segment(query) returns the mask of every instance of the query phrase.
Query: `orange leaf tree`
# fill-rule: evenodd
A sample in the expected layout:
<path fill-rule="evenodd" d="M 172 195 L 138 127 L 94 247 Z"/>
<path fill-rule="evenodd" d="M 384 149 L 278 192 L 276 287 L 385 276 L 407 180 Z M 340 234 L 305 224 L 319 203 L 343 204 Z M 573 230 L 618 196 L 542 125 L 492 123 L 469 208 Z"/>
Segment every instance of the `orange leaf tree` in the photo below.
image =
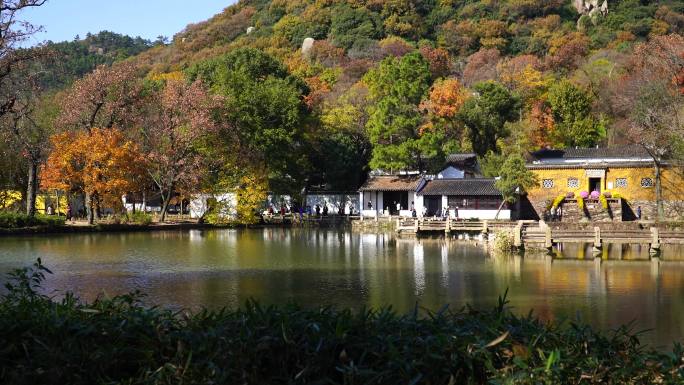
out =
<path fill-rule="evenodd" d="M 468 93 L 456 78 L 449 78 L 444 80 L 436 82 L 431 89 L 429 96 L 429 101 L 423 105 L 432 113 L 442 118 L 451 119 L 455 117 L 458 111 L 468 97 Z"/>
<path fill-rule="evenodd" d="M 423 126 L 423 130 L 439 131 L 441 137 L 445 138 L 444 147 L 443 151 L 448 152 L 457 150 L 463 135 L 463 128 L 456 117 L 458 112 L 469 97 L 469 93 L 456 78 L 448 78 L 443 80 L 438 80 L 431 89 L 429 95 L 428 100 L 421 103 L 421 108 L 429 113 L 430 120 L 428 124 Z"/>
<path fill-rule="evenodd" d="M 551 109 L 545 101 L 537 100 L 533 104 L 528 117 L 529 125 L 529 137 L 531 142 L 535 148 L 551 147 L 562 146 L 562 141 L 559 140 L 558 135 L 555 129 L 555 123 Z"/>
<path fill-rule="evenodd" d="M 42 181 L 44 188 L 53 188 L 88 194 L 99 202 L 115 208 L 122 208 L 121 199 L 124 194 L 135 189 L 137 181 L 143 172 L 143 160 L 135 143 L 126 140 L 121 132 L 116 129 L 106 129 L 92 128 L 90 132 L 80 131 L 70 131 L 54 135 L 51 139 L 53 146 L 53 151 L 47 161 L 45 167 Z"/>

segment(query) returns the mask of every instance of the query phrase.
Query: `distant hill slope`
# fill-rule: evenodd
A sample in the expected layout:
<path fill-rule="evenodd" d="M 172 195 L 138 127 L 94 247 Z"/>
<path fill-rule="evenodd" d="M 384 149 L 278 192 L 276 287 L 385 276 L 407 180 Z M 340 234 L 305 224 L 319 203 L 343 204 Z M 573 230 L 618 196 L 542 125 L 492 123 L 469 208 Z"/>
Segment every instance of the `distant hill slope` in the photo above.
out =
<path fill-rule="evenodd" d="M 55 42 L 49 41 L 45 45 L 53 54 L 42 65 L 44 66 L 41 78 L 41 85 L 47 89 L 61 89 L 77 79 L 92 71 L 97 65 L 108 64 L 134 56 L 151 48 L 155 43 L 138 37 L 136 38 L 107 31 L 102 31 L 96 34 L 88 34 L 82 39 L 77 37 L 73 41 Z"/>
<path fill-rule="evenodd" d="M 378 59 L 387 53 L 392 42 L 382 41 L 390 37 L 398 37 L 414 45 L 429 44 L 448 50 L 454 58 L 463 59 L 481 49 L 497 49 L 504 57 L 528 54 L 543 57 L 554 54 L 568 44 L 583 45 L 579 49 L 584 52 L 606 47 L 620 48 L 632 41 L 669 33 L 681 33 L 684 29 L 684 1 L 614 0 L 607 1 L 607 11 L 601 11 L 602 0 L 598 0 L 596 11 L 590 9 L 596 0 L 483 0 L 425 0 L 409 1 L 351 0 L 347 1 L 333 0 L 320 1 L 246 0 L 226 8 L 223 12 L 206 21 L 189 26 L 174 37 L 172 44 L 164 47 L 156 47 L 140 56 L 140 60 L 151 65 L 159 72 L 176 70 L 196 61 L 224 53 L 235 47 L 251 46 L 262 49 L 282 59 L 300 47 L 306 37 L 328 41 L 336 47 L 344 48 L 350 58 Z"/>
<path fill-rule="evenodd" d="M 502 161 L 496 154 L 526 148 L 603 145 L 624 141 L 629 109 L 614 105 L 617 79 L 628 71 L 634 59 L 632 53 L 639 43 L 684 32 L 684 0 L 391 0 L 243 0 L 206 21 L 190 25 L 175 35 L 170 43 L 153 47 L 132 58 L 154 75 L 188 70 L 201 62 L 241 48 L 256 48 L 281 61 L 291 74 L 305 81 L 309 89 L 304 101 L 309 109 L 315 138 L 325 138 L 311 144 L 325 161 L 309 160 L 322 169 L 311 172 L 310 184 L 335 185 L 331 170 L 346 167 L 325 154 L 349 147 L 349 157 L 362 167 L 415 167 L 435 169 L 450 151 L 476 151 L 496 176 Z M 520 101 L 515 113 L 499 111 L 499 117 L 507 122 L 495 133 L 477 137 L 478 118 L 453 115 L 467 95 L 480 95 L 477 83 L 493 79 L 514 95 L 506 110 Z M 408 57 L 414 51 L 428 63 L 431 76 L 413 83 L 420 95 L 402 101 L 405 127 L 396 126 L 396 112 L 376 108 L 386 96 L 391 98 L 394 91 L 379 88 L 384 75 L 396 70 L 393 76 L 400 76 L 402 65 L 422 64 L 414 56 L 403 61 L 387 62 L 386 58 Z M 340 144 L 349 137 L 356 138 L 354 144 Z M 490 95 L 504 91 L 489 86 Z M 336 142 L 327 148 L 326 140 Z"/>

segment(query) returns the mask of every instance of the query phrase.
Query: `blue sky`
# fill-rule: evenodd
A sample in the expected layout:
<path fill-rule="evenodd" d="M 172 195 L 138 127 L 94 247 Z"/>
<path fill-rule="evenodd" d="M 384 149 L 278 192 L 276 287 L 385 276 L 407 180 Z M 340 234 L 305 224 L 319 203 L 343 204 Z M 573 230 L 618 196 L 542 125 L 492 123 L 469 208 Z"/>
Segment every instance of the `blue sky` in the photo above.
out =
<path fill-rule="evenodd" d="M 24 11 L 19 18 L 35 25 L 42 25 L 46 31 L 37 35 L 23 45 L 30 46 L 47 40 L 58 41 L 71 40 L 77 35 L 84 37 L 87 32 L 96 33 L 102 30 L 107 30 L 132 36 L 140 36 L 154 41 L 159 34 L 170 37 L 184 28 L 187 24 L 203 21 L 218 13 L 235 1 L 233 0 L 75 0 L 49 0 L 43 6 Z"/>

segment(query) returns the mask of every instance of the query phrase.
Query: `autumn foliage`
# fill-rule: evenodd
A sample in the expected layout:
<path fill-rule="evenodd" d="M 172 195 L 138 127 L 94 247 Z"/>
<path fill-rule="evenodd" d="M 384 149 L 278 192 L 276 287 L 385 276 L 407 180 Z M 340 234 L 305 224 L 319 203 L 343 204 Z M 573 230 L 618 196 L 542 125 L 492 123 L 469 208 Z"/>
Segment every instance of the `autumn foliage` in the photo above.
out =
<path fill-rule="evenodd" d="M 78 80 L 58 98 L 61 103 L 60 114 L 56 120 L 56 124 L 62 129 L 89 129 L 93 127 L 99 127 L 110 128 L 115 126 L 124 127 L 135 115 L 135 109 L 142 86 L 138 74 L 136 66 L 127 61 L 110 67 L 100 66 L 83 78 Z"/>
<path fill-rule="evenodd" d="M 530 113 L 529 123 L 530 131 L 529 136 L 532 143 L 537 148 L 552 147 L 556 144 L 555 137 L 556 135 L 553 114 L 548 104 L 542 101 L 536 101 L 532 106 Z"/>
<path fill-rule="evenodd" d="M 454 118 L 462 105 L 468 97 L 468 92 L 456 78 L 450 78 L 437 82 L 430 91 L 428 101 L 422 105 L 435 115 L 444 118 Z"/>
<path fill-rule="evenodd" d="M 421 54 L 429 64 L 430 71 L 435 79 L 447 76 L 451 73 L 452 60 L 449 54 L 445 49 L 439 48 L 433 48 L 428 46 L 424 46 L 419 49 Z"/>
<path fill-rule="evenodd" d="M 58 189 L 73 192 L 86 193 L 96 197 L 101 203 L 121 208 L 121 197 L 128 192 L 136 190 L 138 181 L 144 170 L 144 160 L 136 144 L 124 138 L 123 134 L 118 129 L 107 129 L 93 128 L 90 132 L 82 131 L 70 131 L 55 135 L 51 139 L 53 150 L 44 168 L 42 182 L 43 188 Z"/>
<path fill-rule="evenodd" d="M 483 49 L 470 56 L 466 65 L 463 71 L 463 82 L 469 86 L 482 81 L 496 78 L 496 67 L 501 57 L 499 50 L 495 48 L 491 48 L 489 49 Z"/>
<path fill-rule="evenodd" d="M 184 80 L 170 79 L 161 83 L 150 95 L 140 122 L 139 138 L 146 156 L 147 163 L 146 172 L 161 194 L 163 200 L 162 221 L 165 217 L 165 210 L 175 192 L 196 190 L 204 173 L 203 158 L 200 152 L 200 141 L 216 130 L 217 126 L 212 114 L 219 105 L 220 98 L 209 95 L 200 80 L 190 83 Z"/>

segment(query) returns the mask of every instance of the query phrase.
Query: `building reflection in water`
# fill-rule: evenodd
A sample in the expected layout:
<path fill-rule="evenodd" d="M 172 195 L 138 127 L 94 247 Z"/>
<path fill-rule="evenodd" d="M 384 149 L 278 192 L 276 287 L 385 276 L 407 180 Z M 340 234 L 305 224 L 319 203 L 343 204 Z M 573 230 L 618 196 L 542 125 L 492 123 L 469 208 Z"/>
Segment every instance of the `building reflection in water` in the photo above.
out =
<path fill-rule="evenodd" d="M 306 306 L 331 305 L 359 307 L 392 305 L 398 312 L 412 311 L 416 303 L 434 311 L 446 303 L 457 309 L 467 303 L 480 308 L 491 308 L 508 288 L 508 299 L 516 312 L 524 314 L 531 310 L 544 319 L 580 318 L 606 330 L 635 319 L 637 329 L 655 329 L 644 338 L 661 346 L 684 335 L 684 250 L 682 246 L 664 245 L 659 261 L 649 259 L 648 245 L 607 244 L 595 259 L 591 244 L 562 244 L 552 254 L 528 252 L 523 256 L 490 256 L 481 242 L 436 238 L 397 238 L 392 233 L 366 234 L 334 230 L 269 228 L 260 230 L 226 230 L 98 235 L 92 234 L 31 238 L 7 238 L 0 249 L 0 270 L 5 271 L 30 264 L 40 255 L 56 274 L 49 278 L 47 290 L 73 290 L 90 300 L 104 291 L 111 295 L 140 289 L 148 294 L 145 302 L 176 307 L 238 306 L 251 297 L 267 303 L 281 304 L 294 301 Z"/>
<path fill-rule="evenodd" d="M 424 249 L 422 243 L 418 241 L 414 243 L 413 252 L 413 259 L 414 263 L 413 268 L 415 295 L 417 296 L 421 296 L 425 289 L 425 274 L 424 253 Z"/>
<path fill-rule="evenodd" d="M 446 287 L 449 285 L 449 246 L 448 248 L 449 241 L 445 240 L 441 245 L 441 269 L 442 285 Z"/>

